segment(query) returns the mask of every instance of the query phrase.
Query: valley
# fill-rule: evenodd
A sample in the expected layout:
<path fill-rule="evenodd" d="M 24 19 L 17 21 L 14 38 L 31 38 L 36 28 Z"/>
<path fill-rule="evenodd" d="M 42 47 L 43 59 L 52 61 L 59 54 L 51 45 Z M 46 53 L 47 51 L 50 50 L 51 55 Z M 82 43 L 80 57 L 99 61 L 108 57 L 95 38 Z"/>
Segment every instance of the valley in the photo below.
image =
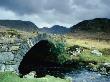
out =
<path fill-rule="evenodd" d="M 75 71 L 77 72 L 76 75 L 80 75 L 85 76 L 81 74 L 83 73 L 88 73 L 90 77 L 92 74 L 92 78 L 96 79 L 98 76 L 103 77 L 107 80 L 103 82 L 107 82 L 107 81 L 110 74 L 110 36 L 108 31 L 110 31 L 107 27 L 107 31 L 100 30 L 92 31 L 86 29 L 80 29 L 83 25 L 83 21 L 80 26 L 79 23 L 80 28 L 76 27 L 77 25 L 73 26 L 72 30 L 68 28 L 70 30 L 65 30 L 67 28 L 61 27 L 62 29 L 59 29 L 57 33 L 56 31 L 59 27 L 60 28 L 57 24 L 54 31 L 50 30 L 50 28 L 47 29 L 42 31 L 40 30 L 39 32 L 39 28 L 36 28 L 37 26 L 30 31 L 31 30 L 25 31 L 25 30 L 7 27 L 7 25 L 3 26 L 0 26 L 0 58 L 1 56 L 0 63 L 0 82 L 8 82 L 9 79 L 10 81 L 11 82 L 23 82 L 27 81 L 36 82 L 38 81 L 45 82 L 45 81 L 50 82 L 54 79 L 55 82 L 71 82 L 73 79 L 73 82 L 79 81 L 75 75 Z M 44 67 L 40 69 L 42 75 L 43 73 L 47 76 L 39 78 L 35 78 L 31 74 L 32 78 L 30 79 L 29 80 L 30 75 L 28 73 L 27 76 L 29 77 L 23 78 L 18 77 L 20 76 L 20 75 L 18 67 L 28 51 L 33 48 L 34 45 L 39 45 L 37 43 L 44 40 L 48 41 L 49 44 L 43 44 L 46 45 L 46 48 L 41 48 L 43 50 L 38 50 L 39 52 L 36 50 L 32 52 L 38 52 L 36 53 L 32 56 L 33 59 L 34 55 L 38 55 L 37 60 L 39 59 L 40 62 L 43 61 L 44 63 L 37 63 L 37 65 L 41 65 L 41 67 L 44 65 Z M 48 66 L 52 64 L 55 64 L 54 68 Z M 98 21 L 100 19 L 96 19 L 92 20 L 92 22 L 97 20 Z M 48 46 L 52 43 L 54 47 Z M 38 76 L 40 75 L 38 71 L 37 70 L 38 74 L 34 74 Z M 56 56 L 57 61 L 53 61 Z M 50 56 L 48 56 L 48 53 L 53 54 Z M 62 69 L 59 73 L 59 69 L 56 68 L 60 68 Z M 94 26 L 94 25 L 98 26 L 99 25 L 97 23 L 92 26 Z M 47 52 L 48 47 L 50 49 L 47 54 Z M 33 68 L 32 67 L 33 70 L 29 71 L 37 71 Z M 36 46 L 38 47 L 35 49 L 39 49 L 41 47 Z M 11 79 L 14 75 L 15 79 Z M 104 26 L 108 26 L 109 25 L 108 23 Z M 47 59 L 45 55 L 46 53 L 48 58 Z M 44 55 L 42 51 L 46 52 Z M 39 70 L 36 65 L 35 68 Z M 104 77 L 103 75 L 109 76 L 107 77 Z M 86 27 L 86 23 L 84 23 L 84 27 L 85 25 Z M 28 28 L 24 27 L 26 29 L 30 28 L 28 26 Z M 88 23 L 87 24 L 87 25 L 92 24 Z M 86 28 L 91 28 L 87 26 Z M 59 64 L 57 66 L 55 63 Z M 50 71 L 54 69 L 55 69 L 54 71 Z M 77 71 L 80 70 L 80 73 L 78 72 Z M 97 75 L 93 77 L 94 74 Z M 84 77 L 83 81 L 86 78 Z M 98 23 L 100 24 L 100 20 Z M 90 81 L 85 81 L 87 82 L 91 81 L 89 80 Z M 62 32 L 63 29 L 64 28 L 64 32 L 63 30 Z M 36 29 L 38 30 L 34 30 L 34 29 Z M 47 67 L 45 67 L 46 64 Z M 49 70 L 46 69 L 49 68 Z M 93 81 L 94 82 L 98 80 Z M 38 54 L 43 54 L 41 55 Z M 53 56 L 56 55 L 55 57 Z M 32 61 L 31 59 L 30 62 Z M 71 75 L 72 72 L 72 77 Z"/>

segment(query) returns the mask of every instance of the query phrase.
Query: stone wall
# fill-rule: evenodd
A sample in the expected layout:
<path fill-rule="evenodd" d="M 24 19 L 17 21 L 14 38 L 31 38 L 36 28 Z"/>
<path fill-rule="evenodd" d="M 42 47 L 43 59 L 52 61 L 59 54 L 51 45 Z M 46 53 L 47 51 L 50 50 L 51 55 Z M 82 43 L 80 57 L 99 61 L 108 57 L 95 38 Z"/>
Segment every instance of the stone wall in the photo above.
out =
<path fill-rule="evenodd" d="M 16 37 L 11 37 L 13 38 L 9 37 L 1 37 L 0 40 L 0 72 L 11 71 L 17 72 L 17 74 L 19 70 L 18 69 L 19 65 L 23 58 L 23 57 L 26 53 L 26 51 L 27 53 L 29 49 L 33 46 L 35 45 L 33 44 L 35 44 L 41 40 L 47 39 L 51 38 L 51 37 L 45 34 L 40 34 L 35 37 L 28 38 L 27 40 L 20 39 Z"/>
<path fill-rule="evenodd" d="M 31 44 L 30 43 L 31 40 L 23 41 L 22 39 L 12 38 L 8 39 L 10 38 L 6 39 L 8 38 L 4 38 L 2 39 L 4 40 L 0 39 L 0 70 L 1 72 L 8 71 L 14 71 L 18 72 L 18 67 L 20 63 L 20 62 L 25 54 L 31 47 L 31 45 L 34 46 Z"/>

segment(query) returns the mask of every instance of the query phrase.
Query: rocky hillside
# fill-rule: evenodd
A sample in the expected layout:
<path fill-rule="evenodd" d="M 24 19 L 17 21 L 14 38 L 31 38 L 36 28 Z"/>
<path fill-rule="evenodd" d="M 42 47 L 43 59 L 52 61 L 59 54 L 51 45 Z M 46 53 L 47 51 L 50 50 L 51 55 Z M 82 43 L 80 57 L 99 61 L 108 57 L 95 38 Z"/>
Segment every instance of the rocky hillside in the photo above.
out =
<path fill-rule="evenodd" d="M 0 28 L 6 27 L 6 28 L 19 29 L 17 30 L 28 31 L 37 31 L 38 28 L 37 27 L 35 24 L 29 21 L 25 21 L 17 20 L 0 20 Z"/>
<path fill-rule="evenodd" d="M 40 29 L 41 32 L 49 33 L 54 34 L 65 34 L 69 32 L 69 28 L 63 27 L 64 26 L 55 25 L 50 28 L 45 27 Z"/>
<path fill-rule="evenodd" d="M 110 19 L 104 18 L 96 18 L 92 20 L 85 20 L 71 27 L 71 30 L 72 32 L 77 31 L 83 31 L 96 32 L 101 32 L 110 33 Z"/>

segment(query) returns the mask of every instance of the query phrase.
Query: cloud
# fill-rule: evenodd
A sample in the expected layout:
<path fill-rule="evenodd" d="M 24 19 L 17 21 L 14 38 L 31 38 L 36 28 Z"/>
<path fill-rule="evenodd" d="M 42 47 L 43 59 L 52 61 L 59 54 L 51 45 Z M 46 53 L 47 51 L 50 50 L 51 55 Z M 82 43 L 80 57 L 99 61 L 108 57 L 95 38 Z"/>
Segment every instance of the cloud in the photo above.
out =
<path fill-rule="evenodd" d="M 70 12 L 71 8 L 69 4 L 70 0 L 1 0 L 0 2 L 0 6 L 18 13 L 19 14 L 33 14 L 40 13 L 44 11 L 53 10 L 53 9 L 58 12 L 65 13 L 66 13 Z"/>
<path fill-rule="evenodd" d="M 70 26 L 79 22 L 80 21 L 88 19 L 99 18 L 97 17 L 106 18 L 110 18 L 110 5 L 109 7 L 110 0 L 84 0 L 86 1 L 80 0 L 0 0 L 0 13 L 1 11 L 0 17 L 1 15 L 0 19 L 14 19 L 29 20 L 33 22 L 38 26 L 42 27 L 43 26 L 50 26 L 55 24 L 59 24 L 64 25 L 69 27 Z M 8 16 L 7 14 L 8 12 Z"/>

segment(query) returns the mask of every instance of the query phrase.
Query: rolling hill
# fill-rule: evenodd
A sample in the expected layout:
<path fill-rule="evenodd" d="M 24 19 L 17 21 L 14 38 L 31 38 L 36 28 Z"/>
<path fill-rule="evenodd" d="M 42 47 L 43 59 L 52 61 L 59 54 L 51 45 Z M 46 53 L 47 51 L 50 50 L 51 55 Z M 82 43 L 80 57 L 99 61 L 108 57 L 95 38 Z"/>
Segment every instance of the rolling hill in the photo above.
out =
<path fill-rule="evenodd" d="M 16 29 L 24 31 L 37 31 L 38 29 L 38 27 L 33 23 L 29 21 L 25 21 L 17 20 L 0 20 L 0 28 L 5 28 L 6 27 L 7 28 Z"/>
<path fill-rule="evenodd" d="M 110 33 L 110 19 L 104 18 L 94 18 L 96 19 L 89 20 L 85 20 L 71 27 L 71 32 L 78 31 L 83 31 L 96 32 L 101 32 Z"/>

